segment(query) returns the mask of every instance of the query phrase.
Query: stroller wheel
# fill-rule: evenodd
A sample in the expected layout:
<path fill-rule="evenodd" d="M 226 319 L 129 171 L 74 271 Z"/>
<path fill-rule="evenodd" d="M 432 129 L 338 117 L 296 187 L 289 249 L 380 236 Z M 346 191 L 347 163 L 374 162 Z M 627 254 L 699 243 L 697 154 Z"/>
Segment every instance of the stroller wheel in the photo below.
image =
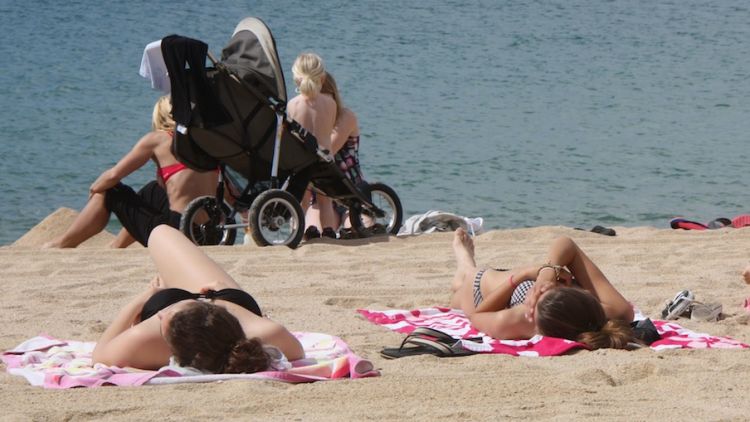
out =
<path fill-rule="evenodd" d="M 236 229 L 225 229 L 224 226 L 228 224 L 235 224 L 235 220 L 228 216 L 230 213 L 229 207 L 223 203 L 219 206 L 215 197 L 211 196 L 203 196 L 195 199 L 189 203 L 181 218 L 180 225 L 180 231 L 184 234 L 197 245 L 233 245 L 236 237 Z"/>
<path fill-rule="evenodd" d="M 398 196 L 394 190 L 387 185 L 383 183 L 376 182 L 368 185 L 365 193 L 371 196 L 372 204 L 379 209 L 383 211 L 383 215 L 376 215 L 375 211 L 363 206 L 350 208 L 349 213 L 350 222 L 353 230 L 361 237 L 366 237 L 379 234 L 397 234 L 402 224 L 403 214 L 402 205 Z"/>
<path fill-rule="evenodd" d="M 291 248 L 296 248 L 301 241 L 304 233 L 304 213 L 298 200 L 291 194 L 283 190 L 273 189 L 261 193 L 252 203 L 249 214 L 252 236 L 256 244 L 260 246 L 277 245 L 285 245 Z"/>

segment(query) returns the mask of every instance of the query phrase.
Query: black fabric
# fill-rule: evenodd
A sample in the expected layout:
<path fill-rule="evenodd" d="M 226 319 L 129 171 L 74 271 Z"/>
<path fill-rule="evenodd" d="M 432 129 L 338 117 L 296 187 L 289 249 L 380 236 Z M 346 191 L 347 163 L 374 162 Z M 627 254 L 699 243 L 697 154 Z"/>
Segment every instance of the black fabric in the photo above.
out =
<path fill-rule="evenodd" d="M 162 38 L 161 49 L 171 82 L 172 113 L 175 121 L 185 126 L 195 123 L 194 115 L 191 102 L 195 104 L 199 114 L 200 122 L 203 127 L 212 127 L 227 123 L 231 120 L 228 114 L 218 100 L 209 83 L 206 73 L 205 63 L 209 46 L 201 41 L 176 35 L 172 35 Z"/>
<path fill-rule="evenodd" d="M 141 311 L 140 321 L 145 320 L 156 314 L 161 310 L 173 304 L 184 300 L 195 299 L 218 299 L 227 301 L 238 305 L 259 316 L 262 316 L 259 306 L 253 297 L 248 293 L 242 290 L 229 288 L 216 291 L 211 290 L 204 294 L 190 292 L 183 289 L 175 288 L 167 288 L 156 293 L 147 300 Z"/>
<path fill-rule="evenodd" d="M 191 136 L 194 131 L 189 131 L 186 135 L 179 132 L 175 132 L 171 147 L 172 154 L 181 162 L 190 168 L 197 171 L 208 171 L 216 169 L 220 165 L 220 161 L 208 154 L 195 143 Z"/>
<path fill-rule="evenodd" d="M 649 345 L 656 341 L 661 339 L 661 336 L 652 321 L 648 317 L 646 319 L 635 321 L 630 324 L 635 338 L 643 342 L 644 344 Z"/>
<path fill-rule="evenodd" d="M 106 191 L 105 196 L 105 206 L 109 212 L 113 212 L 130 235 L 142 245 L 147 246 L 149 236 L 152 230 L 160 224 L 167 224 L 175 228 L 179 227 L 181 214 L 171 210 L 166 192 L 155 180 L 147 184 L 136 193 L 131 187 L 121 183 Z"/>

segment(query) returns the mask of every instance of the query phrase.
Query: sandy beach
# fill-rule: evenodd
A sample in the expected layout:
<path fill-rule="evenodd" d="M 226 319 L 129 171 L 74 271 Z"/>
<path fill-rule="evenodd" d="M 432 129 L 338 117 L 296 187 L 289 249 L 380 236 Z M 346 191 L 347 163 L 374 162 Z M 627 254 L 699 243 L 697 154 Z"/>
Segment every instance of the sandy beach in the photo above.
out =
<path fill-rule="evenodd" d="M 356 353 L 373 361 L 381 377 L 294 385 L 268 381 L 240 381 L 127 388 L 112 387 L 58 391 L 32 387 L 22 378 L 0 371 L 0 420 L 408 420 L 683 420 L 747 420 L 750 409 L 750 350 L 583 351 L 560 357 L 538 358 L 486 355 L 442 359 L 427 355 L 386 361 L 377 354 L 383 346 L 396 346 L 403 336 L 370 323 L 356 313 L 355 309 L 412 309 L 447 304 L 449 282 L 455 269 L 450 232 L 411 237 L 303 243 L 299 248 L 242 246 L 205 248 L 238 282 L 255 296 L 268 315 L 295 331 L 324 332 L 342 337 Z M 749 314 L 741 307 L 750 290 L 741 279 L 740 272 L 750 260 L 750 228 L 692 232 L 642 227 L 635 228 L 615 227 L 618 236 L 610 237 L 556 225 L 524 229 L 490 231 L 475 238 L 478 265 L 510 267 L 541 260 L 549 242 L 558 235 L 571 236 L 606 273 L 618 289 L 646 315 L 656 319 L 666 300 L 682 289 L 691 289 L 700 301 L 722 303 L 725 317 L 718 322 L 677 321 L 692 330 L 750 342 Z M 119 307 L 146 285 L 155 270 L 144 248 L 106 249 L 112 235 L 104 233 L 73 250 L 39 250 L 40 245 L 66 227 L 75 214 L 65 209 L 57 211 L 12 245 L 0 248 L 0 272 L 4 291 L 0 299 L 0 349 L 6 350 L 41 332 L 61 339 L 96 340 Z"/>

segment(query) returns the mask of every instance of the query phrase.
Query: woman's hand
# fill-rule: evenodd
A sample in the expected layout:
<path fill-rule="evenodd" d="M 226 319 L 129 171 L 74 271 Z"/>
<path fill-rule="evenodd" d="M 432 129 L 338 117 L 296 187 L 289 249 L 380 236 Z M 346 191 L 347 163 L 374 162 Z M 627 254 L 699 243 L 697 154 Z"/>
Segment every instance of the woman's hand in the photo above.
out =
<path fill-rule="evenodd" d="M 119 179 L 113 176 L 112 168 L 101 174 L 91 185 L 89 191 L 89 197 L 90 197 L 97 193 L 103 193 L 109 189 L 115 186 L 119 181 Z"/>
<path fill-rule="evenodd" d="M 541 296 L 546 292 L 562 285 L 568 287 L 572 285 L 573 277 L 571 273 L 566 268 L 550 266 L 541 266 L 539 270 L 533 288 L 528 292 L 524 303 L 528 306 L 527 318 L 530 322 L 534 322 L 535 307 Z"/>
<path fill-rule="evenodd" d="M 141 320 L 141 312 L 144 304 L 155 294 L 165 288 L 158 274 L 149 282 L 148 287 L 133 299 L 131 303 L 135 310 L 132 323 L 131 325 L 135 325 L 137 323 Z"/>
<path fill-rule="evenodd" d="M 560 268 L 559 270 L 557 282 L 564 285 L 564 286 L 568 287 L 572 286 L 573 279 L 573 275 L 565 268 Z"/>
<path fill-rule="evenodd" d="M 200 289 L 200 293 L 202 294 L 206 294 L 210 291 L 217 291 L 221 290 L 225 288 L 229 288 L 230 286 L 223 282 L 221 282 L 217 281 L 206 285 Z"/>

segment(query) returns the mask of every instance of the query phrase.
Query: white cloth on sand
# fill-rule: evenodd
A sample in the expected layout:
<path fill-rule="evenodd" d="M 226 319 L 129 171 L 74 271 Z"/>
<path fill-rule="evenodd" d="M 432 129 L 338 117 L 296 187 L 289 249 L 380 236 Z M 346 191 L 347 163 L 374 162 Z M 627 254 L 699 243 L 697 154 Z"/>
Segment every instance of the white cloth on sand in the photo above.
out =
<path fill-rule="evenodd" d="M 263 348 L 270 358 L 269 368 L 266 370 L 273 371 L 286 371 L 292 368 L 292 364 L 288 360 L 281 350 L 273 346 L 264 345 Z M 166 366 L 161 368 L 160 371 L 167 369 L 174 371 L 184 376 L 196 376 L 210 374 L 210 372 L 205 372 L 193 367 L 181 366 L 176 360 L 174 356 L 170 356 L 169 364 Z"/>
<path fill-rule="evenodd" d="M 464 217 L 451 213 L 435 210 L 430 210 L 423 214 L 414 215 L 408 218 L 402 225 L 397 236 L 414 235 L 439 231 L 443 232 L 448 231 L 455 231 L 459 226 L 463 228 L 472 235 L 479 234 L 482 230 L 483 218 L 479 217 L 475 218 Z"/>
<path fill-rule="evenodd" d="M 161 49 L 161 39 L 150 43 L 146 46 L 144 50 L 139 73 L 143 77 L 150 80 L 152 88 L 160 90 L 166 94 L 171 93 L 171 84 Z"/>

